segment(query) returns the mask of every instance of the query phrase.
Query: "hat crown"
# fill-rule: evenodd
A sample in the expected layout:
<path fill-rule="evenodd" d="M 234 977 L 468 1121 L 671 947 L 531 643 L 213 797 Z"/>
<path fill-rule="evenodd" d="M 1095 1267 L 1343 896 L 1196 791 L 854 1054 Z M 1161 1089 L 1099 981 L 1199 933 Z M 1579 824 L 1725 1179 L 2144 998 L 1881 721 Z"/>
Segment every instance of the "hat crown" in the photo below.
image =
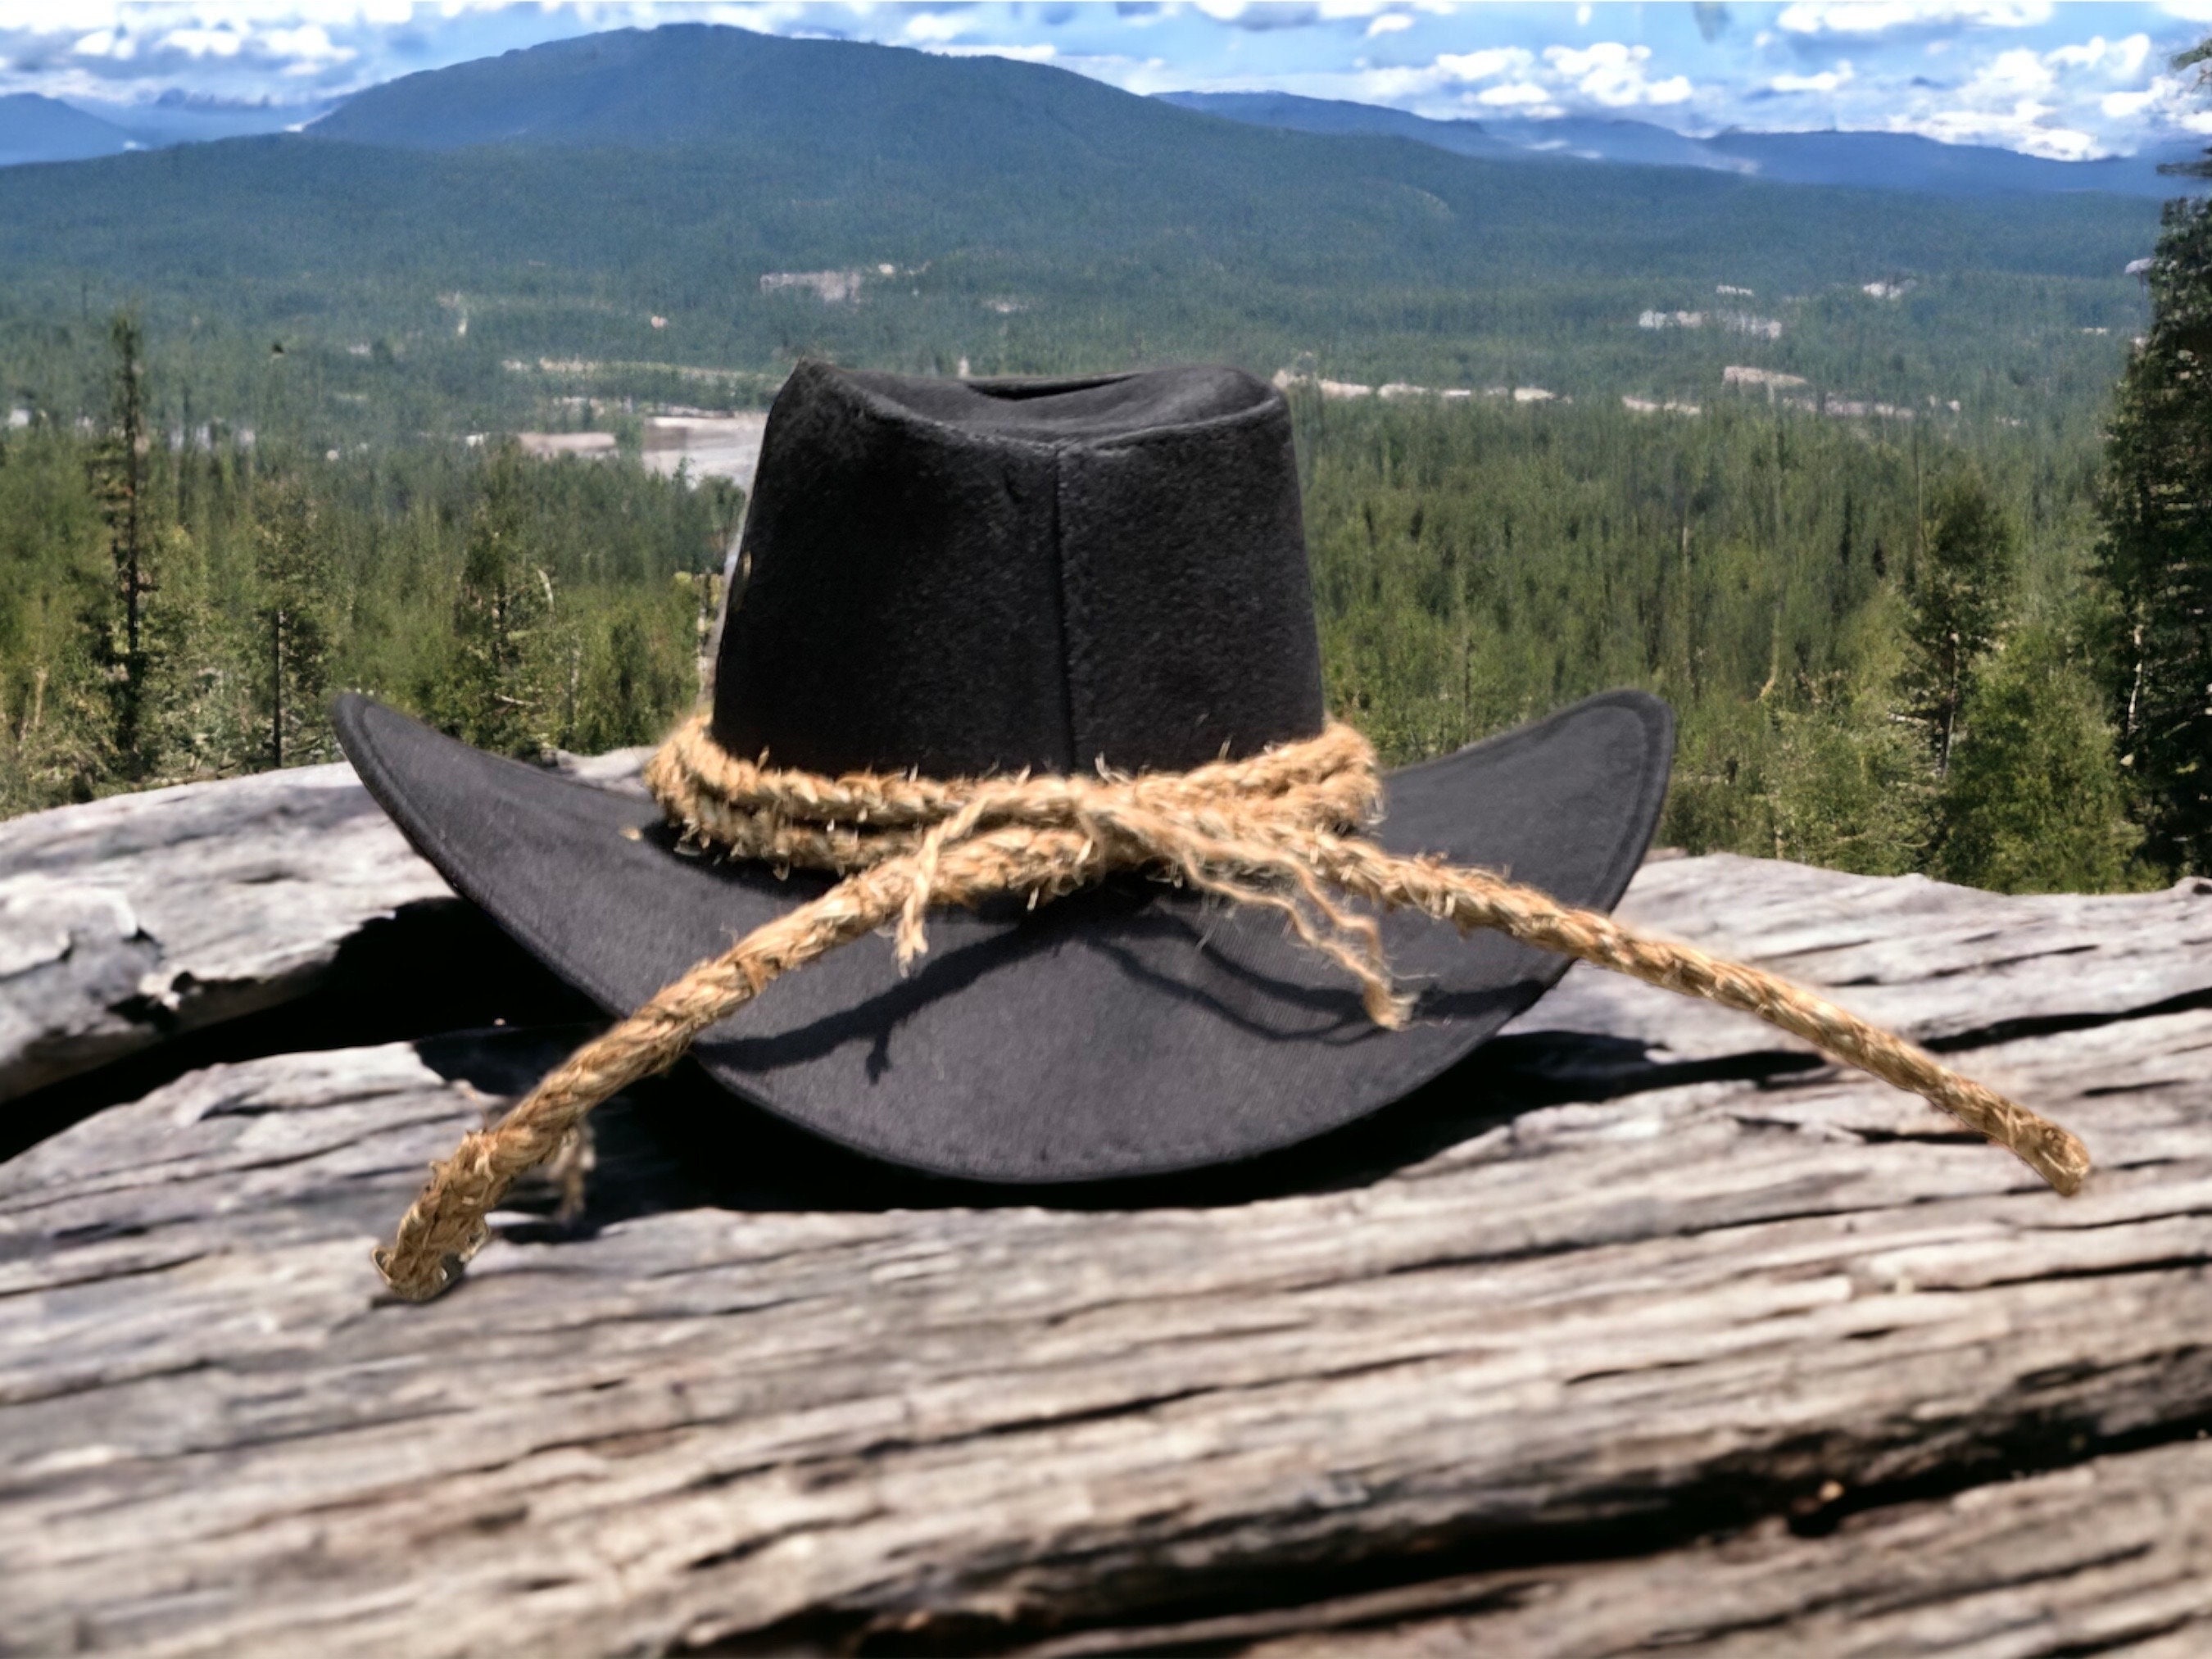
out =
<path fill-rule="evenodd" d="M 1068 380 L 955 380 L 848 371 L 806 362 L 795 368 L 770 410 L 744 538 L 747 583 L 720 634 L 712 729 L 732 752 L 817 772 L 913 769 L 944 777 L 1017 770 L 1177 769 L 1316 733 L 1325 719 L 1288 405 L 1275 389 L 1232 368 L 1189 367 Z"/>

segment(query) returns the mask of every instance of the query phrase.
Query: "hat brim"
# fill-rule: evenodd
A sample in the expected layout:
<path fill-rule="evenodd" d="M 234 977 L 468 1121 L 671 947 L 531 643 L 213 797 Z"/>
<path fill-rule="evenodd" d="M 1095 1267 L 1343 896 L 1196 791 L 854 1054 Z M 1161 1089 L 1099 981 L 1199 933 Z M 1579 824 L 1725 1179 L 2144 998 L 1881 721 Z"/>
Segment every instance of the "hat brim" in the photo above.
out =
<path fill-rule="evenodd" d="M 1342 972 L 1287 938 L 1279 917 L 1234 910 L 1151 880 L 1130 878 L 1038 908 L 933 914 L 927 952 L 903 978 L 885 939 L 865 939 L 769 987 L 755 1003 L 702 1036 L 692 1052 L 715 1080 L 748 1101 L 842 1145 L 922 1171 L 991 1182 L 1060 1182 L 1169 1173 L 1249 1158 L 1340 1127 L 1401 1098 L 1464 1057 L 1558 981 L 1566 961 L 1488 933 L 1466 937 L 1422 915 L 1386 916 L 1383 933 L 1401 987 L 1419 993 L 1410 1025 L 1395 1032 L 1375 1028 Z M 425 858 L 535 956 L 613 1014 L 627 1013 L 702 959 L 827 889 L 829 876 L 769 870 L 680 849 L 653 805 L 471 748 L 369 699 L 348 695 L 333 709 L 339 738 L 365 784 Z M 1626 690 L 1594 697 L 1526 726 L 1387 776 L 1382 845 L 1497 870 L 1576 906 L 1609 910 L 1639 865 L 1658 818 L 1672 757 L 1673 719 L 1657 698 Z"/>

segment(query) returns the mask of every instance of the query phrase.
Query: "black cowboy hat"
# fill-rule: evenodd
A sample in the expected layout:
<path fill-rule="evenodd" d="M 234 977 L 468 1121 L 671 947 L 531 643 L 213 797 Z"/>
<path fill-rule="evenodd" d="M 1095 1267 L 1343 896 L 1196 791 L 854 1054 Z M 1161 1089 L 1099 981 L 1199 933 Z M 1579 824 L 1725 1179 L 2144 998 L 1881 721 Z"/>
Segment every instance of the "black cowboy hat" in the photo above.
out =
<path fill-rule="evenodd" d="M 1057 382 L 912 379 L 805 364 L 794 370 L 771 410 L 742 546 L 749 576 L 718 645 L 711 732 L 732 754 L 823 774 L 1179 769 L 1318 733 L 1325 717 L 1288 408 L 1279 392 L 1235 369 L 1192 367 Z M 1418 915 L 1382 921 L 1398 981 L 1419 994 L 1407 1030 L 1378 1030 L 1340 970 L 1287 937 L 1279 916 L 1231 909 L 1133 876 L 1026 911 L 1018 903 L 933 917 L 930 954 L 902 977 L 888 941 L 864 940 L 778 982 L 693 1046 L 704 1069 L 733 1093 L 833 1140 L 916 1170 L 1000 1182 L 1064 1182 L 1164 1173 L 1245 1158 L 1336 1128 L 1400 1098 L 1468 1054 L 1558 981 L 1566 961 L 1486 932 L 1464 939 Z M 334 711 L 340 739 L 368 787 L 439 872 L 553 969 L 617 1015 L 833 880 L 696 853 L 652 805 L 472 749 L 364 697 L 346 696 Z M 1515 731 L 1386 776 L 1382 846 L 1496 869 L 1579 908 L 1610 908 L 1645 854 L 1668 778 L 1673 721 L 1657 699 L 1626 690 L 1595 697 Z"/>

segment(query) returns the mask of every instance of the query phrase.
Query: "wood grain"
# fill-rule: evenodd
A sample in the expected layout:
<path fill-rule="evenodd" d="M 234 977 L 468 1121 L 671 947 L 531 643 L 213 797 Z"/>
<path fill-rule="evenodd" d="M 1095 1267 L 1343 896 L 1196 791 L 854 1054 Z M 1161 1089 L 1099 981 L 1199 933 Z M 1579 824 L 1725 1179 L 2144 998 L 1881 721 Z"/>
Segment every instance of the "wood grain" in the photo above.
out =
<path fill-rule="evenodd" d="M 1347 1638 L 1346 1600 L 1626 1552 L 1628 1561 L 1544 1571 L 1559 1621 L 1510 1596 L 1360 1626 L 1363 1638 L 1579 1653 L 1753 1639 L 1684 1620 L 1690 1603 L 1757 1607 L 1823 1651 L 1822 1607 L 1874 1608 L 1897 1555 L 1939 1567 L 1913 1532 L 1916 1494 L 2005 1481 L 2016 1469 L 2158 1468 L 2212 1415 L 2212 958 L 2192 944 L 2212 905 L 2189 890 L 2118 900 L 1996 901 L 1930 887 L 1859 943 L 1824 946 L 1864 971 L 2014 981 L 1975 1030 L 2021 1017 L 2068 1027 L 1980 1044 L 1961 1063 L 2081 1132 L 2101 1168 L 2074 1201 L 1879 1085 L 1784 1064 L 1758 1025 L 1734 1020 L 1735 1049 L 1684 1045 L 1674 1000 L 1632 985 L 1548 999 L 1490 1058 L 1416 1102 L 1445 1145 L 1389 1168 L 1404 1123 L 1342 1153 L 1387 1166 L 1376 1177 L 1230 1202 L 1006 1204 L 853 1171 L 856 1207 L 837 1208 L 835 1160 L 787 1191 L 772 1167 L 793 1141 L 682 1078 L 643 1091 L 609 1119 L 599 1214 L 575 1237 L 517 1212 L 457 1295 L 423 1309 L 381 1303 L 365 1254 L 435 1152 L 560 1050 L 557 1035 L 489 1033 L 214 1066 L 88 1120 L 0 1169 L 0 1567 L 18 1647 L 149 1652 L 583 1653 L 1121 1645 L 1206 1620 L 1264 1618 L 1216 1645 Z M 1761 939 L 1820 938 L 1835 877 L 1680 860 L 1639 877 L 1636 905 L 1691 933 L 1733 882 Z M 2048 1638 L 1960 1651 L 2053 1652 L 2143 1589 L 2097 1599 L 2102 1558 L 2000 1583 L 2002 1526 L 1928 1594 L 1971 1625 L 1975 1597 L 2010 1594 Z M 1870 1505 L 1826 1539 L 1774 1534 L 1774 1517 Z M 1626 1055 L 1594 1099 L 1566 1099 L 1586 1054 Z M 1717 1532 L 1771 1553 L 1757 1569 L 1695 1540 Z M 2187 1534 L 2143 1572 L 2203 1564 Z M 2099 952 L 2131 982 L 2113 993 L 2079 964 Z M 2001 902 L 2029 923 L 1990 930 L 1975 912 Z M 2167 1500 L 2113 1476 L 2138 1516 Z M 711 1162 L 686 1136 L 715 1119 Z M 2062 947 L 2022 957 L 2021 931 Z"/>
<path fill-rule="evenodd" d="M 1803 1537 L 1778 1518 L 1725 1540 L 1625 1561 L 1565 1563 L 1441 1578 L 1316 1603 L 1141 1630 L 1099 1631 L 1029 1649 L 1030 1659 L 1145 1651 L 1239 1651 L 1260 1659 L 1341 1654 L 1360 1659 L 1420 1659 L 1476 1652 L 1504 1659 L 1595 1659 L 1659 1650 L 1736 1659 L 1790 1652 L 1858 1656 L 2127 1653 L 2187 1659 L 2212 1649 L 2212 1447 L 2200 1442 L 2102 1457 L 2062 1471 L 1975 1486 L 1943 1500 L 1896 1504 L 1854 1514 Z"/>
<path fill-rule="evenodd" d="M 240 1017 L 306 993 L 329 966 L 343 939 L 369 921 L 414 902 L 450 899 L 450 890 L 412 852 L 344 765 L 330 765 L 117 797 L 0 823 L 0 1101 L 85 1071 L 198 1026 Z"/>
<path fill-rule="evenodd" d="M 407 910 L 459 906 L 444 881 L 413 851 L 343 763 L 125 795 L 0 822 L 0 1103 L 214 1025 L 289 1003 L 324 985 L 341 952 L 373 925 Z M 599 787 L 635 790 L 644 750 L 589 757 L 560 757 L 562 770 Z"/>

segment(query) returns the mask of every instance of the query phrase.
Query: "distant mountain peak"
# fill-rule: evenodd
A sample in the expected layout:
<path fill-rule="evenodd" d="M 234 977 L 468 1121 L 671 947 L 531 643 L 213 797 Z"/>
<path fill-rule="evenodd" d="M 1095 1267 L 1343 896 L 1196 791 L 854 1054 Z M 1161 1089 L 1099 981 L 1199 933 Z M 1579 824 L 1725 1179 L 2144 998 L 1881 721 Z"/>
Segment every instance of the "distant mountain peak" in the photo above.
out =
<path fill-rule="evenodd" d="M 117 154 L 134 147 L 131 133 L 59 100 L 35 94 L 23 93 L 0 96 L 0 166 L 80 160 Z"/>
<path fill-rule="evenodd" d="M 1176 93 L 1158 94 L 1165 101 L 1243 122 L 1313 132 L 1404 138 L 1461 155 L 1555 163 L 1569 161 L 1699 168 L 1791 184 L 1814 184 L 1978 198 L 2086 191 L 2158 198 L 2178 194 L 2174 182 L 2156 171 L 2166 152 L 2089 162 L 2056 161 L 1993 147 L 1946 143 L 1912 134 L 1836 130 L 1776 132 L 1732 127 L 1705 138 L 1686 136 L 1650 123 L 1620 117 L 1504 118 L 1483 122 L 1433 119 L 1396 109 L 1275 93 Z"/>
<path fill-rule="evenodd" d="M 993 57 L 951 58 L 874 43 L 778 36 L 721 25 L 687 21 L 592 33 L 401 77 L 357 94 L 306 130 L 315 137 L 407 149 L 447 149 L 487 144 L 617 145 L 747 142 L 820 125 L 824 82 L 834 81 L 840 115 L 854 131 L 896 142 L 901 110 L 915 103 L 984 94 L 1001 118 L 1049 87 L 1061 106 L 1140 106 L 1145 101 L 1070 71 Z"/>

